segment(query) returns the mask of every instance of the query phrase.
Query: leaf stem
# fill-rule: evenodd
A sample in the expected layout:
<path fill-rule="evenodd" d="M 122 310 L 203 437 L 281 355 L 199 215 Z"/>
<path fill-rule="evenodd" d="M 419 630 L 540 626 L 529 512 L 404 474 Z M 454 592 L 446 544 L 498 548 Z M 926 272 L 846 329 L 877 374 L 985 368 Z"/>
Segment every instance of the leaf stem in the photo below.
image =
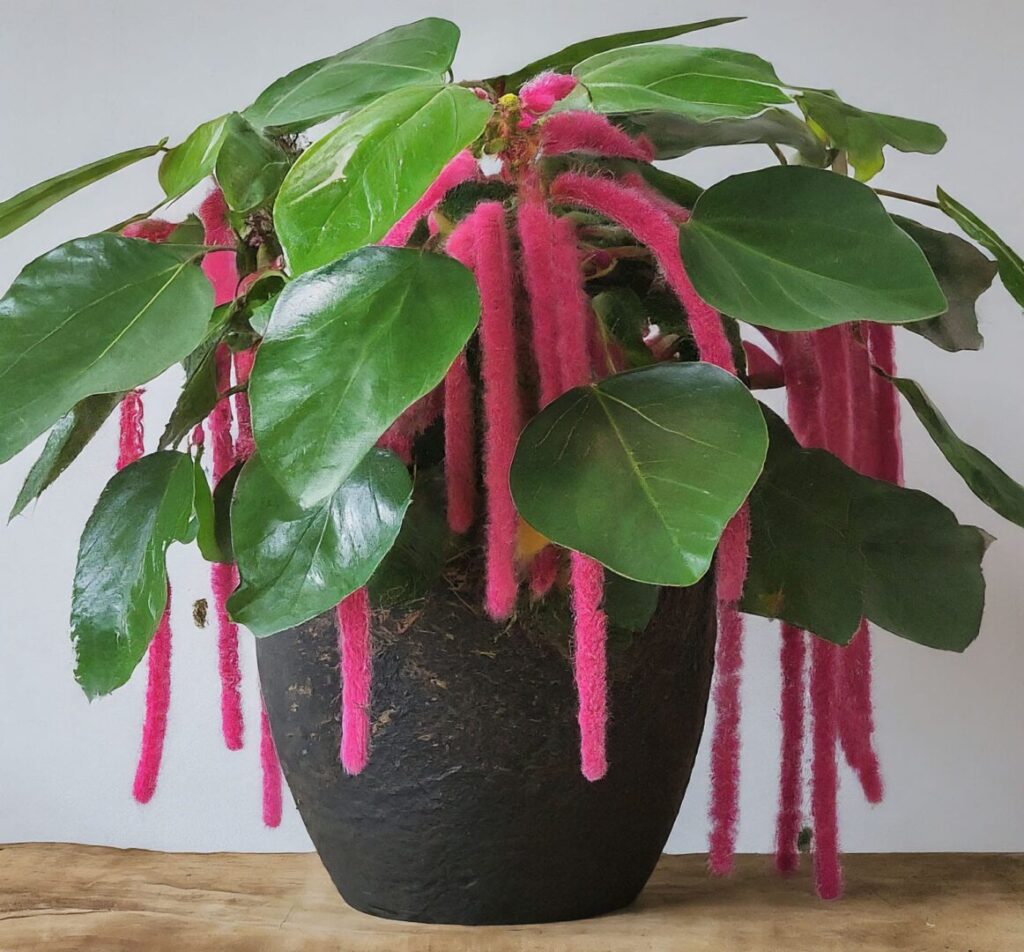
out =
<path fill-rule="evenodd" d="M 878 195 L 901 200 L 937 209 L 941 209 L 941 205 L 937 202 L 933 200 L 919 197 L 904 193 L 876 187 L 874 190 Z"/>

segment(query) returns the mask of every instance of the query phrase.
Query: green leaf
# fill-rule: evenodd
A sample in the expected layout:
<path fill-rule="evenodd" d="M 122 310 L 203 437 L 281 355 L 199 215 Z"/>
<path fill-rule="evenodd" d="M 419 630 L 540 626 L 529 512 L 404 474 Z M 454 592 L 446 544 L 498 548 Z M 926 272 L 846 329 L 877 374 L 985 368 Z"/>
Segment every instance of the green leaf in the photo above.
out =
<path fill-rule="evenodd" d="M 82 533 L 72 595 L 71 634 L 77 658 L 75 676 L 89 699 L 109 693 L 126 682 L 146 651 L 165 608 L 167 599 L 166 549 L 173 541 L 187 541 L 193 506 L 193 463 L 187 455 L 174 452 L 160 452 L 144 457 L 114 475 L 104 489 Z"/>
<path fill-rule="evenodd" d="M 479 317 L 479 301 L 472 273 L 451 258 L 409 249 L 366 247 L 291 282 L 280 295 L 256 359 L 249 386 L 255 436 L 264 463 L 295 501 L 307 508 L 329 496 L 344 482 L 390 424 L 410 405 L 438 385 L 474 330 Z"/>
<path fill-rule="evenodd" d="M 706 573 L 725 525 L 741 506 L 762 468 L 768 437 L 758 404 L 739 380 L 709 363 L 660 364 L 609 377 L 595 385 L 573 389 L 547 406 L 523 430 L 511 471 L 510 486 L 519 512 L 528 523 L 549 539 L 595 558 L 621 576 L 658 585 L 691 585 Z"/>
<path fill-rule="evenodd" d="M 792 147 L 798 151 L 805 164 L 820 167 L 826 165 L 826 149 L 805 122 L 784 109 L 771 108 L 752 116 L 720 118 L 704 121 L 676 113 L 663 111 L 639 113 L 617 117 L 618 121 L 633 135 L 643 135 L 653 144 L 657 160 L 675 158 L 704 147 L 747 144 L 769 144 Z"/>
<path fill-rule="evenodd" d="M 698 294 L 716 309 L 742 321 L 781 330 L 809 330 L 857 320 L 899 324 L 944 314 L 948 305 L 919 246 L 893 222 L 872 189 L 832 172 L 792 166 L 781 166 L 730 177 L 703 192 L 680 236 L 682 255 Z"/>
<path fill-rule="evenodd" d="M 754 54 L 724 49 L 664 45 L 623 48 L 596 55 L 581 63 L 572 71 L 588 89 L 594 108 L 601 112 L 613 114 L 663 112 L 679 114 L 700 121 L 756 115 L 767 107 L 791 102 L 790 97 L 781 90 L 781 82 L 770 64 Z"/>
<path fill-rule="evenodd" d="M 208 121 L 197 127 L 184 141 L 167 152 L 161 162 L 159 170 L 159 182 L 168 199 L 177 198 L 190 190 L 213 172 L 222 145 L 228 130 L 229 122 L 235 114 L 229 113 Z"/>
<path fill-rule="evenodd" d="M 378 241 L 419 199 L 450 159 L 479 136 L 493 111 L 491 105 L 477 98 L 468 88 L 448 86 L 402 88 L 383 97 L 352 116 L 309 148 L 292 167 L 282 186 L 273 212 L 281 243 L 295 275 L 327 263 L 356 248 Z"/>
<path fill-rule="evenodd" d="M 946 136 L 939 127 L 931 123 L 892 115 L 863 111 L 842 101 L 834 93 L 815 90 L 803 90 L 796 99 L 808 120 L 825 134 L 834 147 L 845 151 L 859 181 L 868 181 L 884 167 L 883 147 L 890 146 L 902 152 L 936 154 L 946 145 Z"/>
<path fill-rule="evenodd" d="M 213 291 L 196 262 L 196 249 L 183 246 L 160 245 L 106 233 L 67 242 L 27 265 L 0 302 L 0 463 L 12 457 L 86 396 L 131 389 L 148 381 L 190 352 L 202 338 L 213 307 Z"/>
<path fill-rule="evenodd" d="M 607 572 L 605 576 L 604 601 L 603 608 L 612 627 L 629 632 L 640 632 L 645 629 L 657 608 L 661 587 L 637 582 L 623 577 L 613 572 Z"/>
<path fill-rule="evenodd" d="M 822 450 L 801 448 L 780 418 L 765 408 L 771 441 L 765 471 L 750 498 L 752 530 L 749 567 L 742 610 L 772 618 L 781 618 L 836 643 L 847 644 L 864 616 L 898 636 L 935 648 L 962 651 L 978 634 L 984 599 L 984 582 L 980 564 L 987 544 L 985 535 L 975 527 L 959 525 L 952 512 L 927 494 L 863 476 Z"/>
<path fill-rule="evenodd" d="M 305 65 L 274 82 L 242 113 L 253 125 L 279 132 L 296 132 L 339 114 L 369 104 L 388 92 L 407 86 L 433 85 L 441 82 L 452 63 L 460 34 L 456 25 L 444 19 L 426 18 L 387 31 L 336 55 Z"/>
<path fill-rule="evenodd" d="M 406 605 L 425 596 L 440 580 L 447 560 L 452 551 L 454 538 L 448 527 L 445 515 L 445 494 L 443 478 L 438 473 L 424 474 L 420 471 L 417 476 L 412 495 L 412 502 L 406 514 L 396 540 L 367 583 L 371 601 L 376 606 L 393 607 Z"/>
<path fill-rule="evenodd" d="M 204 559 L 209 562 L 227 562 L 227 557 L 221 549 L 217 538 L 213 497 L 202 464 L 201 466 L 201 454 L 194 461 L 193 469 L 194 483 L 194 491 L 193 512 L 196 525 L 196 540 L 200 551 Z"/>
<path fill-rule="evenodd" d="M 235 561 L 231 533 L 231 507 L 233 500 L 234 490 L 244 465 L 242 462 L 238 462 L 222 476 L 213 489 L 214 527 L 216 544 L 221 552 L 225 561 Z"/>
<path fill-rule="evenodd" d="M 367 581 L 395 541 L 411 496 L 411 482 L 405 466 L 392 453 L 375 448 L 331 497 L 306 510 L 294 504 L 256 455 L 244 466 L 236 487 L 231 513 L 233 545 L 242 583 L 229 600 L 230 615 L 260 637 L 292 627 L 329 609 Z"/>
<path fill-rule="evenodd" d="M 502 83 L 505 90 L 514 90 L 539 73 L 546 71 L 569 72 L 582 61 L 598 54 L 628 46 L 654 42 L 742 20 L 745 17 L 723 17 L 685 24 L 642 30 L 623 32 L 597 37 L 574 43 L 558 51 L 535 60 L 513 73 L 493 79 L 491 83 Z"/>
<path fill-rule="evenodd" d="M 950 464 L 964 480 L 975 495 L 998 514 L 1024 528 L 1024 488 L 984 454 L 958 437 L 918 383 L 908 378 L 893 377 L 876 370 L 893 383 L 908 402 L 932 439 Z"/>
<path fill-rule="evenodd" d="M 55 204 L 83 188 L 124 168 L 156 154 L 163 149 L 166 139 L 157 144 L 126 151 L 96 161 L 53 177 L 30 187 L 0 203 L 0 239 L 30 221 Z"/>
<path fill-rule="evenodd" d="M 30 470 L 10 514 L 9 520 L 19 515 L 31 501 L 39 497 L 64 471 L 75 459 L 96 434 L 123 397 L 123 391 L 109 394 L 97 394 L 86 398 L 77 404 L 55 424 L 48 437 L 41 454 Z"/>
<path fill-rule="evenodd" d="M 948 352 L 981 349 L 983 339 L 978 327 L 977 300 L 990 286 L 997 272 L 997 266 L 971 244 L 954 235 L 934 230 L 912 220 L 893 215 L 893 220 L 914 239 L 924 253 L 948 302 L 948 310 L 940 316 L 923 321 L 906 324 L 907 329 L 920 335 Z"/>
<path fill-rule="evenodd" d="M 654 358 L 644 342 L 644 337 L 649 328 L 649 316 L 642 300 L 632 289 L 625 287 L 615 287 L 601 292 L 592 298 L 591 303 L 603 331 L 621 345 L 631 366 L 645 366 L 654 362 Z"/>
<path fill-rule="evenodd" d="M 1007 290 L 1020 306 L 1024 308 L 1024 260 L 1011 248 L 986 224 L 973 213 L 938 187 L 937 196 L 942 210 L 959 225 L 968 236 L 989 250 L 995 257 L 1000 278 Z"/>
<path fill-rule="evenodd" d="M 278 145 L 256 130 L 240 116 L 235 115 L 229 123 L 215 165 L 217 179 L 229 207 L 236 212 L 246 212 L 264 204 L 276 194 L 289 168 L 289 157 Z"/>

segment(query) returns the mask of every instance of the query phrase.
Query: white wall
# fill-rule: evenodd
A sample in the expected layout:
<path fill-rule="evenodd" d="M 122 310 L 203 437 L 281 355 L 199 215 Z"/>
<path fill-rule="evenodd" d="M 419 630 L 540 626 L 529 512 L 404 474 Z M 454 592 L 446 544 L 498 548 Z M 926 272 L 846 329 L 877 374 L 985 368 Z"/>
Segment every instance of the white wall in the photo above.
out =
<path fill-rule="evenodd" d="M 97 156 L 188 132 L 197 122 L 248 103 L 266 83 L 303 62 L 334 52 L 387 27 L 431 13 L 452 18 L 464 28 L 458 75 L 486 75 L 521 63 L 582 36 L 744 12 L 751 20 L 695 39 L 760 52 L 792 83 L 835 87 L 854 104 L 938 121 L 951 142 L 938 158 L 892 155 L 880 183 L 926 195 L 940 182 L 1024 250 L 1020 38 L 1024 33 L 1024 5 L 1013 1 L 866 0 L 845 5 L 804 0 L 750 0 L 732 3 L 633 0 L 617 5 L 577 0 L 521 0 L 517 3 L 411 2 L 148 0 L 2 1 L 0 127 L 3 137 L 0 197 Z M 310 845 L 292 808 L 277 832 L 261 829 L 256 747 L 229 754 L 219 741 L 214 633 L 193 628 L 188 605 L 207 592 L 204 568 L 191 554 L 172 554 L 175 606 L 174 690 L 163 774 L 154 802 L 142 809 L 130 797 L 143 694 L 140 675 L 114 696 L 89 705 L 73 681 L 67 619 L 77 536 L 113 464 L 116 436 L 111 426 L 31 512 L 0 531 L 0 841 L 65 840 L 184 850 L 305 850 Z M 877 639 L 877 710 L 888 795 L 882 807 L 867 808 L 844 770 L 841 808 L 844 846 L 850 850 L 1024 850 L 1024 632 L 1024 533 L 988 511 L 963 487 L 913 420 L 906 421 L 908 483 L 943 498 L 963 520 L 984 526 L 1000 538 L 985 559 L 990 601 L 982 635 L 964 656 L 941 655 L 882 634 Z M 898 335 L 902 369 L 922 381 L 962 435 L 1024 479 L 1021 356 L 1024 352 L 1024 318 L 1002 289 L 987 294 L 980 305 L 987 346 L 981 354 L 949 357 L 907 332 Z M 771 848 L 777 777 L 777 635 L 771 625 L 754 621 L 749 628 L 745 706 L 741 850 L 760 851 Z M 126 171 L 81 193 L 0 243 L 0 286 L 6 287 L 24 263 L 70 236 L 89 233 L 155 203 L 158 197 L 153 163 Z M 669 848 L 699 851 L 705 842 L 706 749 Z M 681 161 L 683 171 L 703 183 L 771 156 L 751 146 Z M 0 470 L 0 505 L 9 506 L 34 455 L 32 450 Z M 169 379 L 151 386 L 147 412 L 162 423 L 176 385 Z M 248 723 L 255 723 L 257 702 L 251 643 L 244 641 Z"/>

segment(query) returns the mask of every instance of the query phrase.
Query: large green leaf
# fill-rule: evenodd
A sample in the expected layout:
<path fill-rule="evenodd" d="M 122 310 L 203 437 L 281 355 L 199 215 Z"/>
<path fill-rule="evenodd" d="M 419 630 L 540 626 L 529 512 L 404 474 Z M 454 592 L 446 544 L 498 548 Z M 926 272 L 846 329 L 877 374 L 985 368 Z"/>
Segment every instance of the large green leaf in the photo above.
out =
<path fill-rule="evenodd" d="M 749 567 L 742 610 L 788 621 L 840 645 L 849 642 L 864 616 L 894 634 L 930 647 L 961 651 L 978 635 L 985 588 L 980 564 L 988 541 L 978 528 L 960 525 L 951 511 L 927 494 L 863 476 L 822 450 L 800 448 L 784 423 L 766 408 L 771 443 L 764 472 L 750 498 L 752 530 Z"/>
<path fill-rule="evenodd" d="M 918 383 L 910 378 L 891 377 L 883 373 L 898 389 L 908 402 L 932 439 L 948 461 L 979 499 L 1004 518 L 1024 527 L 1024 488 L 984 454 L 958 437 Z"/>
<path fill-rule="evenodd" d="M 515 90 L 529 79 L 544 71 L 568 72 L 583 60 L 601 53 L 629 46 L 654 42 L 742 20 L 745 17 L 721 17 L 698 22 L 651 29 L 622 32 L 593 38 L 571 44 L 555 52 L 535 60 L 513 73 L 492 79 L 492 83 L 501 83 L 505 90 Z"/>
<path fill-rule="evenodd" d="M 256 455 L 244 466 L 235 489 L 231 512 L 233 548 L 242 582 L 229 601 L 231 616 L 261 637 L 299 624 L 333 607 L 344 597 L 367 582 L 396 539 L 411 495 L 411 482 L 405 466 L 390 452 L 374 449 L 331 497 L 306 510 L 294 504 Z"/>
<path fill-rule="evenodd" d="M 959 225 L 968 236 L 988 249 L 995 257 L 1000 278 L 1007 290 L 1020 306 L 1024 308 L 1024 260 L 998 235 L 976 215 L 941 189 L 937 188 L 937 196 L 942 210 Z"/>
<path fill-rule="evenodd" d="M 252 127 L 245 119 L 236 115 L 228 125 L 215 163 L 216 177 L 229 207 L 236 212 L 247 212 L 265 203 L 275 195 L 287 172 L 290 158 L 277 144 Z"/>
<path fill-rule="evenodd" d="M 220 546 L 217 534 L 214 503 L 211 489 L 201 462 L 202 452 L 201 447 L 193 462 L 194 495 L 193 500 L 193 523 L 197 545 L 204 559 L 209 562 L 224 562 L 231 560 Z"/>
<path fill-rule="evenodd" d="M 213 290 L 196 262 L 196 249 L 186 246 L 160 245 L 105 233 L 71 241 L 27 264 L 0 303 L 0 463 L 12 457 L 86 396 L 131 389 L 155 377 L 192 350 L 202 338 L 213 307 Z"/>
<path fill-rule="evenodd" d="M 600 112 L 613 114 L 659 112 L 675 113 L 700 121 L 755 115 L 770 106 L 788 103 L 792 100 L 781 88 L 781 82 L 770 64 L 754 54 L 730 50 L 669 45 L 624 47 L 585 59 L 572 71 L 588 89 L 594 107 Z"/>
<path fill-rule="evenodd" d="M 482 133 L 492 108 L 464 87 L 434 86 L 401 89 L 386 95 L 352 116 L 308 149 L 292 167 L 280 190 L 274 213 L 278 234 L 295 275 L 327 263 L 356 248 L 378 241 L 429 187 L 447 162 Z"/>
<path fill-rule="evenodd" d="M 13 518 L 22 512 L 29 503 L 40 496 L 64 471 L 75 459 L 96 434 L 123 397 L 123 392 L 97 394 L 86 398 L 77 404 L 55 424 L 48 437 L 41 454 L 30 470 L 9 516 Z"/>
<path fill-rule="evenodd" d="M 564 546 L 586 553 L 625 577 L 654 584 L 691 585 L 706 573 L 725 525 L 742 504 L 761 471 L 767 446 L 767 433 L 758 404 L 739 380 L 709 363 L 661 364 L 606 378 L 598 384 L 569 391 L 538 414 L 522 432 L 510 476 L 511 491 L 522 517 L 543 535 Z"/>
<path fill-rule="evenodd" d="M 165 609 L 167 597 L 166 551 L 171 542 L 189 539 L 194 487 L 192 462 L 186 454 L 161 451 L 138 460 L 112 477 L 103 491 L 82 533 L 72 595 L 71 635 L 77 657 L 76 678 L 90 699 L 110 692 L 126 682 L 145 653 Z"/>
<path fill-rule="evenodd" d="M 807 165 L 822 166 L 826 164 L 826 149 L 808 126 L 792 113 L 780 108 L 771 108 L 752 116 L 722 118 L 705 121 L 678 113 L 662 111 L 630 114 L 617 118 L 633 135 L 644 135 L 653 145 L 657 159 L 669 159 L 684 155 L 696 149 L 713 146 L 748 144 L 769 144 L 789 146 L 797 150 Z"/>
<path fill-rule="evenodd" d="M 931 123 L 892 115 L 863 111 L 844 102 L 831 92 L 804 89 L 796 99 L 809 122 L 821 130 L 833 146 L 845 151 L 859 181 L 868 181 L 884 167 L 883 147 L 890 146 L 902 152 L 934 154 L 941 150 L 946 142 L 946 136 L 939 127 Z"/>
<path fill-rule="evenodd" d="M 305 65 L 274 82 L 242 114 L 255 125 L 281 132 L 296 132 L 344 112 L 366 105 L 392 90 L 412 85 L 432 85 L 440 82 L 451 65 L 459 39 L 458 26 L 444 19 L 426 18 L 387 31 L 336 55 Z"/>
<path fill-rule="evenodd" d="M 83 188 L 119 170 L 156 154 L 162 150 L 167 140 L 165 139 L 158 144 L 125 151 L 96 161 L 56 176 L 30 187 L 0 203 L 0 239 L 33 219 L 53 205 Z"/>
<path fill-rule="evenodd" d="M 592 298 L 591 304 L 604 338 L 610 338 L 620 345 L 632 367 L 646 366 L 654 362 L 654 357 L 644 341 L 650 325 L 649 315 L 643 301 L 635 291 L 628 287 L 612 287 L 599 293 Z"/>
<path fill-rule="evenodd" d="M 704 191 L 680 234 L 681 250 L 691 278 L 700 296 L 715 308 L 739 320 L 781 330 L 810 330 L 858 319 L 901 324 L 945 313 L 948 304 L 919 246 L 894 223 L 869 187 L 828 171 L 793 166 L 773 168 L 732 176 Z"/>
<path fill-rule="evenodd" d="M 181 143 L 168 151 L 161 162 L 159 170 L 159 181 L 168 199 L 179 197 L 199 183 L 213 172 L 218 156 L 234 114 L 229 113 L 208 121 L 200 125 Z"/>
<path fill-rule="evenodd" d="M 907 324 L 907 329 L 924 337 L 944 350 L 951 352 L 981 349 L 983 339 L 978 327 L 977 300 L 990 286 L 997 272 L 997 266 L 970 243 L 954 235 L 932 229 L 912 220 L 893 215 L 893 220 L 914 239 L 924 253 L 948 302 L 948 311 L 937 317 Z"/>
<path fill-rule="evenodd" d="M 438 384 L 475 329 L 479 315 L 479 301 L 472 273 L 451 258 L 410 249 L 367 247 L 289 283 L 278 299 L 251 374 L 249 389 L 256 441 L 265 463 L 293 499 L 307 508 L 332 494 L 401 412 Z"/>

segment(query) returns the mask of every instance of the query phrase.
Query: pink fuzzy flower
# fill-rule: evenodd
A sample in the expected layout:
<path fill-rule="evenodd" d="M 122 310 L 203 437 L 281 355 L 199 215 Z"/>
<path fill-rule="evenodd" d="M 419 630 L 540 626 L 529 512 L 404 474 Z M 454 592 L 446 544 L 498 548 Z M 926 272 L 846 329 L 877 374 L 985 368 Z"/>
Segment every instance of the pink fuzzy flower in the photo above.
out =
<path fill-rule="evenodd" d="M 541 131 L 541 145 L 545 155 L 556 155 L 578 152 L 610 157 L 626 158 L 647 162 L 652 160 L 653 152 L 649 143 L 643 139 L 634 139 L 600 114 L 586 111 L 571 111 L 554 114 L 544 121 Z"/>
<path fill-rule="evenodd" d="M 215 189 L 204 199 L 198 210 L 198 215 L 204 227 L 204 240 L 207 245 L 234 247 L 236 243 L 236 237 L 228 222 L 228 210 L 223 194 L 219 189 Z M 214 287 L 215 303 L 218 306 L 234 299 L 238 282 L 235 253 L 232 249 L 207 253 L 202 262 L 202 269 Z"/>
<path fill-rule="evenodd" d="M 522 87 L 519 93 L 519 98 L 524 110 L 536 114 L 545 113 L 557 102 L 569 95 L 578 86 L 578 81 L 574 75 L 551 72 L 544 72 L 533 78 Z"/>

